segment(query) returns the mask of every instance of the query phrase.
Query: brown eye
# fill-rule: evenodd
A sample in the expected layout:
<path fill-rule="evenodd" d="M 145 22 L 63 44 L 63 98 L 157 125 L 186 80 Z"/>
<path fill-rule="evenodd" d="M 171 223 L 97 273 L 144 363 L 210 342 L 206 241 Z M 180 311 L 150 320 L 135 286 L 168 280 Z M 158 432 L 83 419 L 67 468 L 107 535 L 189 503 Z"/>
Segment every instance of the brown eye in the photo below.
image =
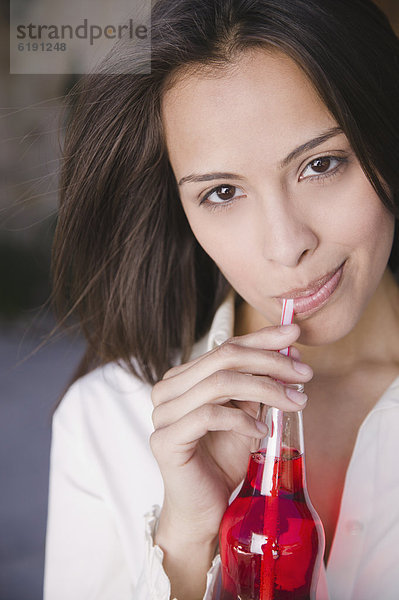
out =
<path fill-rule="evenodd" d="M 348 164 L 348 159 L 344 157 L 333 156 L 320 156 L 309 162 L 302 172 L 299 177 L 299 181 L 307 180 L 312 181 L 317 181 L 325 179 L 339 173 L 342 167 L 344 167 L 347 162 Z"/>
<path fill-rule="evenodd" d="M 223 184 L 214 188 L 209 192 L 201 199 L 200 204 L 209 206 L 210 207 L 218 207 L 229 206 L 235 202 L 239 199 L 246 197 L 244 191 L 240 188 L 236 186 Z"/>
<path fill-rule="evenodd" d="M 234 197 L 236 188 L 233 186 L 229 186 L 223 185 L 218 187 L 215 191 L 216 195 L 222 200 L 229 200 L 233 198 Z"/>
<path fill-rule="evenodd" d="M 323 173 L 327 171 L 330 168 L 331 164 L 331 159 L 328 157 L 322 157 L 316 159 L 310 163 L 310 167 L 314 171 L 318 173 Z"/>

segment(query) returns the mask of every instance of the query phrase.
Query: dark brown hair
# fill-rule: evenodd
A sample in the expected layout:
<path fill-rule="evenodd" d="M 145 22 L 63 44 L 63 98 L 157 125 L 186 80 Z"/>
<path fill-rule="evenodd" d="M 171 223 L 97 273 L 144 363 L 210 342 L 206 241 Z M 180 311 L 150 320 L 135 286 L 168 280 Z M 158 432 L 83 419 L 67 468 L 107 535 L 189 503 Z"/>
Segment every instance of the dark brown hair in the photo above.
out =
<path fill-rule="evenodd" d="M 277 48 L 295 60 L 311 80 L 323 101 L 345 133 L 367 176 L 383 202 L 397 218 L 399 211 L 399 171 L 397 163 L 399 152 L 399 42 L 382 12 L 369 0 L 201 0 L 159 0 L 153 8 L 151 22 L 151 74 L 111 75 L 117 65 L 131 65 L 136 74 L 144 59 L 139 49 L 122 40 L 104 64 L 104 74 L 84 77 L 72 93 L 73 104 L 64 149 L 59 217 L 54 243 L 53 270 L 55 303 L 61 315 L 77 314 L 88 342 L 88 351 L 78 375 L 97 365 L 116 360 L 123 361 L 134 374 L 151 383 L 159 379 L 178 356 L 185 362 L 195 341 L 205 334 L 217 309 L 230 287 L 217 267 L 196 241 L 184 214 L 164 142 L 161 118 L 162 95 L 174 76 L 190 68 L 222 68 L 244 50 L 251 48 Z M 399 263 L 397 230 L 389 265 L 395 270 Z"/>

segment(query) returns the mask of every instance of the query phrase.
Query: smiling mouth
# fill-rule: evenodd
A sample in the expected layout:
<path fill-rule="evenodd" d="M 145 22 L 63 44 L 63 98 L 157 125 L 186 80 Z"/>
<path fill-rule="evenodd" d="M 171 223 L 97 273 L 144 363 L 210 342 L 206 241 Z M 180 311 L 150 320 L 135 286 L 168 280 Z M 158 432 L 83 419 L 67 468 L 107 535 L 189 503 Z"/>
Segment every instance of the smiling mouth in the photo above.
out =
<path fill-rule="evenodd" d="M 340 266 L 320 279 L 311 283 L 307 289 L 297 289 L 289 291 L 285 295 L 277 297 L 277 298 L 281 303 L 283 298 L 292 298 L 294 301 L 294 313 L 297 314 L 306 313 L 320 308 L 326 303 L 337 288 L 341 280 L 344 266 L 346 261 L 340 265 Z"/>

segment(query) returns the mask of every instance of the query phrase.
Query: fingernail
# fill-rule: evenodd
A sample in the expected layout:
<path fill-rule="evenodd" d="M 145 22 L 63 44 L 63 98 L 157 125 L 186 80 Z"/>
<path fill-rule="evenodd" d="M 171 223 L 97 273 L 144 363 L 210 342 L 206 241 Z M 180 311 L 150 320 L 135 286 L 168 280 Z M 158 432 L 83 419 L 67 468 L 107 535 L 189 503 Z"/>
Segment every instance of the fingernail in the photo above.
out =
<path fill-rule="evenodd" d="M 296 360 L 293 360 L 293 366 L 295 370 L 299 373 L 304 375 L 308 375 L 312 374 L 312 371 L 311 367 L 304 363 L 300 362 Z"/>
<path fill-rule="evenodd" d="M 296 329 L 296 325 L 294 324 L 290 324 L 286 325 L 282 325 L 278 328 L 280 332 L 281 333 L 285 335 L 291 333 L 292 333 L 293 330 Z"/>
<path fill-rule="evenodd" d="M 306 394 L 302 392 L 298 392 L 298 391 L 289 387 L 286 387 L 285 390 L 286 395 L 290 400 L 296 404 L 300 405 L 304 405 L 307 401 L 307 399 L 308 399 Z"/>
<path fill-rule="evenodd" d="M 256 420 L 255 422 L 256 426 L 261 433 L 265 435 L 266 434 L 268 433 L 268 426 L 264 423 L 261 421 Z"/>

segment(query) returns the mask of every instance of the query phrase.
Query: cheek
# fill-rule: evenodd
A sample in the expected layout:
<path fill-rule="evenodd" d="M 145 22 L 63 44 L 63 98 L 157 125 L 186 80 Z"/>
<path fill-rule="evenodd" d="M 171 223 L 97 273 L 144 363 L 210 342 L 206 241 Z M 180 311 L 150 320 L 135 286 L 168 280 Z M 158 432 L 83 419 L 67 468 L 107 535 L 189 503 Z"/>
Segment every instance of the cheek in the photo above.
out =
<path fill-rule="evenodd" d="M 365 212 L 364 220 L 358 234 L 362 237 L 359 241 L 359 247 L 365 258 L 363 262 L 365 269 L 365 279 L 369 281 L 370 291 L 376 288 L 381 277 L 386 268 L 391 251 L 394 237 L 395 220 L 393 216 L 378 199 L 378 202 Z"/>
<path fill-rule="evenodd" d="M 393 239 L 394 223 L 394 217 L 386 208 L 359 167 L 357 175 L 352 179 L 351 184 L 336 190 L 336 198 L 332 201 L 333 211 L 329 219 L 325 219 L 325 240 L 342 246 L 350 252 L 363 250 L 373 254 L 369 257 L 372 261 L 379 256 L 389 254 Z"/>
<path fill-rule="evenodd" d="M 212 213 L 206 209 L 191 211 L 186 207 L 185 212 L 191 228 L 195 237 L 206 253 L 210 256 L 233 286 L 240 281 L 248 280 L 250 266 L 254 262 L 253 231 L 248 221 L 248 215 L 234 209 L 223 211 L 224 214 Z"/>
<path fill-rule="evenodd" d="M 240 288 L 243 283 L 248 282 L 250 275 L 251 258 L 253 258 L 253 253 L 246 239 L 244 239 L 243 232 L 239 235 L 231 236 L 221 231 L 216 234 L 211 235 L 205 234 L 199 238 L 197 238 L 207 254 L 211 257 L 229 282 L 236 289 Z"/>
<path fill-rule="evenodd" d="M 369 247 L 371 251 L 375 251 L 376 255 L 383 255 L 387 254 L 389 256 L 393 240 L 395 219 L 391 213 L 380 203 L 380 205 L 375 206 L 373 210 L 365 211 L 365 217 L 363 225 L 360 229 L 359 233 L 362 238 L 364 245 Z"/>

